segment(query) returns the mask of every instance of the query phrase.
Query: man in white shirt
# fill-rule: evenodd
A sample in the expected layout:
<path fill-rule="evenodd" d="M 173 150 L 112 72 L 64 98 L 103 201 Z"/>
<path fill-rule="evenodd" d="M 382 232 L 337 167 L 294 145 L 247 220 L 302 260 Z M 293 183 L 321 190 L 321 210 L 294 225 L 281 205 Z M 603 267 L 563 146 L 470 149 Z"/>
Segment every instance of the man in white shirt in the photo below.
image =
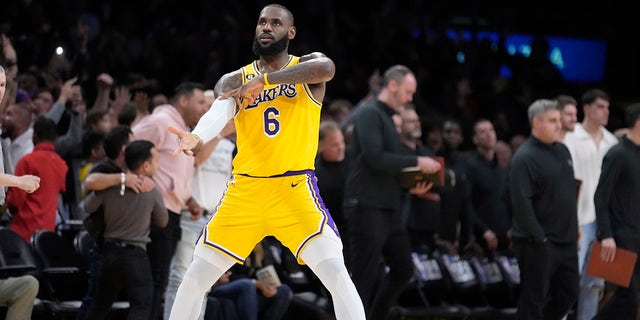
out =
<path fill-rule="evenodd" d="M 577 320 L 592 319 L 598 311 L 598 303 L 604 288 L 604 280 L 587 275 L 585 271 L 591 245 L 596 239 L 596 234 L 594 194 L 598 183 L 603 158 L 609 149 L 618 142 L 617 138 L 604 127 L 608 122 L 609 114 L 609 97 L 607 93 L 599 89 L 592 89 L 585 92 L 582 97 L 584 117 L 582 123 L 576 124 L 573 132 L 567 133 L 564 140 L 572 156 L 575 178 L 581 181 L 580 191 L 578 197 L 578 219 L 581 235 L 579 242 L 579 269 L 581 273 Z"/>

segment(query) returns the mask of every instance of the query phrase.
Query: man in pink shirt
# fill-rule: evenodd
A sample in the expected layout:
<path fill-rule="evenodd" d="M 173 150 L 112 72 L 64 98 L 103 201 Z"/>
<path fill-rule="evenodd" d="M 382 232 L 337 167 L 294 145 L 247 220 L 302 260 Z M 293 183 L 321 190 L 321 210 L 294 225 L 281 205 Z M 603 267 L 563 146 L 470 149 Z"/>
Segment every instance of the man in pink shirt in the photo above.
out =
<path fill-rule="evenodd" d="M 154 283 L 154 289 L 152 310 L 150 319 L 155 320 L 162 311 L 161 304 L 167 284 L 170 264 L 177 244 L 181 237 L 180 218 L 180 213 L 191 214 L 191 219 L 198 220 L 202 215 L 202 209 L 192 196 L 191 191 L 191 185 L 194 167 L 194 158 L 185 154 L 173 155 L 179 141 L 167 130 L 168 126 L 173 126 L 185 131 L 190 131 L 197 123 L 200 118 L 209 108 L 204 95 L 204 87 L 199 83 L 185 82 L 178 85 L 169 104 L 160 105 L 154 108 L 153 113 L 145 117 L 132 128 L 135 140 L 147 140 L 153 142 L 159 154 L 159 168 L 153 178 L 158 189 L 162 194 L 164 202 L 169 214 L 169 222 L 166 228 L 151 227 L 151 243 L 147 246 L 147 251 L 150 261 Z"/>

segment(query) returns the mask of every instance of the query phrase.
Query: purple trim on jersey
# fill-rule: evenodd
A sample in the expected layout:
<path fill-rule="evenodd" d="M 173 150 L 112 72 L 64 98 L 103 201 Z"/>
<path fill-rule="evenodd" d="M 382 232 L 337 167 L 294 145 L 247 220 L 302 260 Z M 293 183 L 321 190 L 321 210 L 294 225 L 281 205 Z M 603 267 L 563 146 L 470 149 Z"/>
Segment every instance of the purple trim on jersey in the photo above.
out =
<path fill-rule="evenodd" d="M 321 234 L 323 231 L 325 224 L 329 226 L 335 233 L 339 238 L 340 236 L 334 221 L 330 214 L 328 209 L 321 198 L 320 191 L 317 185 L 317 180 L 314 171 L 310 171 L 305 174 L 307 174 L 307 185 L 310 191 L 316 205 L 318 209 L 323 215 L 323 219 L 319 231 L 314 233 L 306 238 L 303 242 L 298 248 L 295 254 L 296 258 L 298 258 L 302 248 L 312 239 Z"/>
<path fill-rule="evenodd" d="M 244 176 L 254 178 L 271 178 L 280 177 L 293 176 L 306 174 L 307 175 L 311 174 L 311 175 L 315 176 L 313 170 L 308 169 L 306 170 L 290 171 L 284 172 L 286 173 L 276 175 L 268 176 L 254 176 L 246 174 L 237 174 Z"/>
<path fill-rule="evenodd" d="M 304 90 L 311 101 L 319 107 L 322 107 L 322 102 L 317 100 L 313 95 L 311 92 L 310 87 L 309 89 L 308 84 L 304 83 L 306 84 L 302 84 Z"/>
<path fill-rule="evenodd" d="M 280 175 L 277 175 L 273 177 L 284 176 L 282 177 L 287 176 L 304 175 L 303 174 L 308 176 L 315 177 L 313 170 L 300 170 L 296 171 L 288 171 Z"/>

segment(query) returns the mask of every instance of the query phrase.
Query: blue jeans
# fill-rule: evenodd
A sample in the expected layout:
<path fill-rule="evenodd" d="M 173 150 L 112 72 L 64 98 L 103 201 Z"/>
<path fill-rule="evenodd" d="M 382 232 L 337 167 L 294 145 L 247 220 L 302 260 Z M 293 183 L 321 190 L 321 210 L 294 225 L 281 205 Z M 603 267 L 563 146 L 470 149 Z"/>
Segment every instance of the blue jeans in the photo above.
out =
<path fill-rule="evenodd" d="M 580 283 L 580 292 L 577 311 L 577 320 L 590 320 L 594 318 L 598 311 L 598 305 L 604 289 L 604 280 L 587 274 L 585 272 L 587 263 L 589 258 L 592 244 L 596 239 L 597 224 L 594 222 L 579 226 L 580 227 L 582 234 L 579 244 L 578 258 L 579 260 L 579 270 L 581 274 Z"/>
<path fill-rule="evenodd" d="M 277 320 L 282 319 L 287 310 L 292 298 L 292 290 L 287 285 L 283 284 L 277 289 L 276 295 L 270 298 L 264 297 L 258 290 L 252 280 L 247 278 L 232 281 L 228 283 L 215 287 L 211 294 L 214 297 L 230 299 L 236 303 L 239 318 L 245 320 L 256 320 L 259 318 L 263 320 Z"/>

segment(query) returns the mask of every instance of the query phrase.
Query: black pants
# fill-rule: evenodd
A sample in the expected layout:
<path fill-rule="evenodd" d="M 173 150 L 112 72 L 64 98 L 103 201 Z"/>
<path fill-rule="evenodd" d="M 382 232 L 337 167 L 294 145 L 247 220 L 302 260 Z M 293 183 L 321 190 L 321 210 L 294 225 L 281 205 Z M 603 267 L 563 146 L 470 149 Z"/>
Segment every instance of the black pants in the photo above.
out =
<path fill-rule="evenodd" d="M 549 241 L 542 243 L 515 240 L 514 245 L 521 276 L 521 288 L 518 306 L 518 319 L 539 319 L 551 320 L 563 318 L 577 300 L 579 293 L 579 279 L 577 249 L 577 243 L 565 245 L 554 244 Z"/>
<path fill-rule="evenodd" d="M 101 265 L 97 276 L 95 298 L 87 314 L 87 319 L 106 319 L 113 303 L 124 289 L 129 305 L 128 319 L 147 319 L 151 310 L 151 304 L 153 285 L 148 258 L 144 249 L 140 247 L 129 245 L 122 247 L 109 242 L 105 242 L 102 254 Z"/>
<path fill-rule="evenodd" d="M 413 274 L 413 266 L 411 258 L 411 247 L 407 230 L 397 211 L 357 206 L 345 208 L 345 214 L 349 222 L 349 236 L 351 241 L 352 275 L 353 280 L 363 302 L 367 315 L 367 319 L 385 319 L 388 312 L 407 285 Z M 384 265 L 389 266 L 389 272 L 384 274 Z"/>
<path fill-rule="evenodd" d="M 91 251 L 89 256 L 88 267 L 88 282 L 87 291 L 84 296 L 80 307 L 78 311 L 76 319 L 81 320 L 87 319 L 87 313 L 91 307 L 95 299 L 95 295 L 97 287 L 96 281 L 98 273 L 101 267 L 101 261 L 103 244 L 104 240 L 101 238 L 97 240 L 94 247 Z"/>
<path fill-rule="evenodd" d="M 628 288 L 620 287 L 616 288 L 613 295 L 600 310 L 594 319 L 601 320 L 611 319 L 622 320 L 628 319 L 631 320 L 635 320 L 636 318 L 638 306 L 638 290 L 640 283 L 640 264 L 636 261 L 635 267 L 631 279 L 630 284 Z M 629 250 L 640 254 L 640 239 L 632 237 L 615 237 L 616 245 L 617 247 Z"/>
<path fill-rule="evenodd" d="M 147 252 L 151 268 L 151 272 L 153 279 L 153 292 L 152 307 L 149 319 L 154 320 L 161 319 L 163 312 L 162 304 L 168 282 L 168 278 L 171 261 L 176 249 L 177 244 L 181 237 L 180 214 L 168 210 L 169 220 L 167 226 L 162 228 L 152 225 L 150 229 L 150 235 L 151 241 L 147 247 Z"/>

